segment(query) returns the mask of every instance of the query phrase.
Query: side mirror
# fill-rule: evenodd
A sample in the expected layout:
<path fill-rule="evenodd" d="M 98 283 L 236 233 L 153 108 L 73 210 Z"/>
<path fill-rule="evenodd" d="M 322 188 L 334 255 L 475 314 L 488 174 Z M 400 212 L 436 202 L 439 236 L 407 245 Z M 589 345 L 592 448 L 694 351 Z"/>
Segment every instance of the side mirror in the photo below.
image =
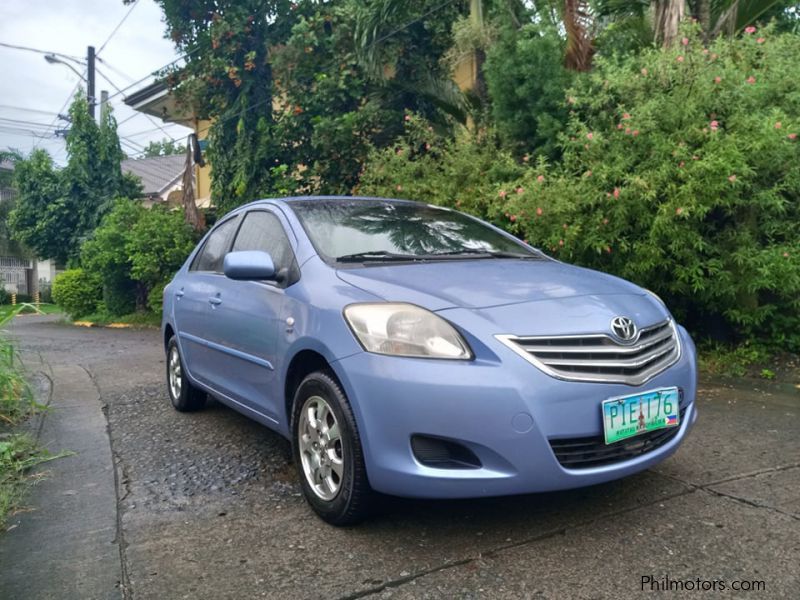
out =
<path fill-rule="evenodd" d="M 227 254 L 224 259 L 223 271 L 226 277 L 235 280 L 274 280 L 276 277 L 276 271 L 275 266 L 271 257 L 267 252 L 261 251 L 235 251 Z"/>

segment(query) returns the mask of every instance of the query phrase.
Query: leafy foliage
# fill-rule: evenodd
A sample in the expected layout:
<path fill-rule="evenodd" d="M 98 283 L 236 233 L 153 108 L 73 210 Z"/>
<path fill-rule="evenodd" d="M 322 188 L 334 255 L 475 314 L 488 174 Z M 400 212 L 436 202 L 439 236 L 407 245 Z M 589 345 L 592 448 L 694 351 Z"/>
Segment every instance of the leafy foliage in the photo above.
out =
<path fill-rule="evenodd" d="M 518 30 L 506 29 L 488 53 L 485 70 L 489 94 L 492 100 L 492 114 L 496 128 L 507 146 L 513 149 L 517 154 L 536 153 L 553 158 L 558 155 L 557 137 L 567 119 L 567 108 L 564 91 L 570 86 L 574 75 L 562 66 L 563 43 L 555 30 L 535 25 L 526 25 Z"/>
<path fill-rule="evenodd" d="M 34 250 L 38 256 L 52 258 L 61 264 L 77 259 L 81 243 L 92 232 L 116 197 L 138 197 L 140 188 L 133 179 L 122 175 L 120 165 L 123 155 L 120 149 L 114 116 L 108 111 L 99 125 L 89 116 L 86 98 L 79 92 L 70 108 L 71 127 L 67 137 L 68 164 L 63 170 L 57 170 L 48 154 L 42 150 L 34 150 L 28 159 L 18 161 L 15 170 L 15 182 L 19 195 L 16 207 L 10 215 L 9 224 L 16 238 Z"/>
<path fill-rule="evenodd" d="M 57 276 L 52 287 L 53 300 L 66 311 L 72 318 L 76 319 L 96 311 L 102 291 L 102 285 L 100 277 L 83 269 L 78 268 L 67 270 Z"/>
<path fill-rule="evenodd" d="M 184 221 L 179 211 L 170 212 L 161 207 L 145 208 L 139 203 L 128 200 L 119 200 L 82 248 L 81 261 L 85 269 L 97 274 L 102 283 L 105 309 L 110 315 L 125 315 L 136 309 L 143 310 L 150 304 L 148 298 L 152 290 L 163 286 L 185 260 L 196 242 L 193 231 Z"/>
<path fill-rule="evenodd" d="M 150 141 L 144 148 L 143 153 L 145 157 L 153 157 L 173 155 L 183 155 L 186 151 L 186 145 L 171 139 L 165 139 L 158 141 Z"/>
<path fill-rule="evenodd" d="M 421 152 L 418 126 L 395 152 L 375 152 L 363 178 L 365 191 L 383 193 L 395 186 L 406 197 L 460 207 L 490 219 L 562 259 L 623 276 L 655 291 L 698 335 L 768 340 L 787 349 L 800 349 L 800 120 L 800 84 L 795 73 L 794 57 L 800 53 L 800 38 L 761 30 L 733 40 L 719 39 L 705 50 L 698 33 L 686 32 L 680 45 L 668 50 L 654 49 L 620 63 L 599 58 L 594 72 L 578 79 L 567 100 L 572 112 L 566 131 L 559 139 L 564 158 L 553 165 L 541 160 L 529 163 L 518 176 L 503 176 L 513 162 L 502 152 L 483 164 L 475 157 L 488 155 L 481 140 L 451 144 L 429 140 L 432 152 Z"/>

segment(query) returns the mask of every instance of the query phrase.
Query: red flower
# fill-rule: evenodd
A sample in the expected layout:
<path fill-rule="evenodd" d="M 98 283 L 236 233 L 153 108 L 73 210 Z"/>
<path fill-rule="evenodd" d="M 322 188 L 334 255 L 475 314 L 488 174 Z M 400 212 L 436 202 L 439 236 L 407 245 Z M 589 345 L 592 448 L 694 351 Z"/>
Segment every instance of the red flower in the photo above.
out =
<path fill-rule="evenodd" d="M 528 154 L 527 154 L 523 156 L 523 162 L 528 162 L 530 158 Z"/>
<path fill-rule="evenodd" d="M 765 38 L 761 37 L 757 39 L 757 43 L 762 44 L 765 42 Z"/>
<path fill-rule="evenodd" d="M 622 119 L 625 120 L 627 120 L 631 118 L 631 115 L 628 113 L 623 113 Z"/>
<path fill-rule="evenodd" d="M 756 31 L 756 27 L 752 26 L 749 26 L 745 28 L 744 31 L 746 34 L 751 34 L 755 32 Z"/>
<path fill-rule="evenodd" d="M 718 76 L 714 78 L 714 83 L 717 84 L 721 83 L 722 80 L 721 77 Z"/>
<path fill-rule="evenodd" d="M 524 193 L 524 188 L 520 187 L 519 187 L 515 190 L 517 194 L 521 194 Z"/>
<path fill-rule="evenodd" d="M 592 140 L 593 138 L 593 134 L 592 132 L 588 132 L 586 136 L 588 140 Z"/>
<path fill-rule="evenodd" d="M 683 211 L 683 208 L 679 207 L 677 208 L 676 209 L 676 215 L 681 215 Z"/>
<path fill-rule="evenodd" d="M 625 130 L 625 134 L 627 135 L 631 133 L 631 129 L 630 128 L 626 128 Z"/>
<path fill-rule="evenodd" d="M 733 174 L 729 176 L 728 179 L 731 183 L 734 183 L 735 182 L 737 178 L 735 174 Z"/>
<path fill-rule="evenodd" d="M 559 246 L 564 246 L 564 241 L 565 240 L 561 239 L 559 241 Z"/>
<path fill-rule="evenodd" d="M 405 115 L 404 118 L 405 121 L 407 122 L 411 120 L 411 119 L 410 115 Z"/>
<path fill-rule="evenodd" d="M 782 125 L 780 121 L 779 121 L 775 123 L 774 126 L 775 129 L 781 129 Z"/>
<path fill-rule="evenodd" d="M 545 178 L 544 177 L 543 175 L 538 175 L 537 177 L 537 181 L 541 183 L 542 182 L 543 182 Z"/>
<path fill-rule="evenodd" d="M 612 250 L 610 246 L 608 246 L 606 247 L 606 251 L 609 255 L 612 251 Z"/>
<path fill-rule="evenodd" d="M 689 42 L 689 39 L 685 37 L 681 40 L 682 45 L 687 46 L 688 46 Z"/>
<path fill-rule="evenodd" d="M 746 82 L 751 85 L 756 83 L 756 79 L 752 76 L 751 76 L 747 78 Z"/>
<path fill-rule="evenodd" d="M 639 131 L 637 130 L 633 130 L 632 134 L 633 136 L 637 136 L 639 135 Z"/>
<path fill-rule="evenodd" d="M 797 138 L 797 134 L 795 133 L 791 133 L 787 135 L 788 139 L 793 140 L 794 140 Z"/>
<path fill-rule="evenodd" d="M 713 119 L 710 123 L 710 128 L 712 131 L 716 131 L 718 129 L 719 125 L 718 121 L 714 120 Z"/>
<path fill-rule="evenodd" d="M 505 198 L 507 194 L 508 193 L 504 190 L 500 190 L 498 194 L 500 198 Z"/>
<path fill-rule="evenodd" d="M 537 207 L 536 212 L 537 216 L 542 216 L 543 212 L 543 211 L 541 207 Z"/>
<path fill-rule="evenodd" d="M 620 191 L 619 188 L 615 187 L 613 191 L 613 197 L 616 199 L 618 199 L 620 195 Z"/>
<path fill-rule="evenodd" d="M 622 123 L 618 123 L 617 125 L 617 129 L 620 130 L 623 128 L 623 124 Z"/>
<path fill-rule="evenodd" d="M 509 217 L 510 221 L 515 222 L 517 219 L 517 215 L 513 215 L 513 214 Z"/>
<path fill-rule="evenodd" d="M 681 63 L 684 62 L 684 56 L 682 55 L 678 55 L 680 56 L 677 56 L 676 60 Z"/>

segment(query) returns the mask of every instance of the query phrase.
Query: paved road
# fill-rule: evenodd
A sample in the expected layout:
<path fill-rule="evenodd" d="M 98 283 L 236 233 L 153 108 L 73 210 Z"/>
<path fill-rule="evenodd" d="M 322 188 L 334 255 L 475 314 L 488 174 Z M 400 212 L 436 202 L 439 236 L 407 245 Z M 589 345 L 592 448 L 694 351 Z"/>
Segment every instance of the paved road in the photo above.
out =
<path fill-rule="evenodd" d="M 698 581 L 764 581 L 765 592 L 725 592 L 716 597 L 797 598 L 800 582 L 800 391 L 791 385 L 767 387 L 759 382 L 738 382 L 737 388 L 702 385 L 697 426 L 679 453 L 656 469 L 622 481 L 564 493 L 478 501 L 430 502 L 387 499 L 379 515 L 359 528 L 332 529 L 313 516 L 302 500 L 287 441 L 218 404 L 194 415 L 177 414 L 169 405 L 162 382 L 163 358 L 157 331 L 78 329 L 40 318 L 26 317 L 13 326 L 30 360 L 54 378 L 54 394 L 83 368 L 97 396 L 82 403 L 106 416 L 117 477 L 114 487 L 115 532 L 102 531 L 93 548 L 104 548 L 102 573 L 114 573 L 115 582 L 95 581 L 98 592 L 90 596 L 68 581 L 70 570 L 60 572 L 58 584 L 49 576 L 50 564 L 45 560 L 29 563 L 27 598 L 81 598 L 94 597 L 223 599 L 268 598 L 622 598 L 642 596 L 641 578 Z M 32 523 L 36 511 L 16 517 L 16 528 L 0 537 L 0 598 L 25 563 L 25 557 L 11 549 L 48 544 Z M 60 568 L 74 564 L 74 579 L 87 577 L 80 545 Z M 73 461 L 90 460 L 92 451 L 49 465 L 55 481 Z M 78 503 L 72 516 L 78 530 L 94 519 Z M 31 506 L 51 506 L 38 488 L 30 498 Z M 83 494 L 80 480 L 71 486 Z"/>

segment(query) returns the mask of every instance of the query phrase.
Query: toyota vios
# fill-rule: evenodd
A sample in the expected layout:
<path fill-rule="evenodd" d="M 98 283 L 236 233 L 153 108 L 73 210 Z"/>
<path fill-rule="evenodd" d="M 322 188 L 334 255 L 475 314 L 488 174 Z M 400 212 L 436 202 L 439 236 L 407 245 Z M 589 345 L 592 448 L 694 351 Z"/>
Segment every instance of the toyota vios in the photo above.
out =
<path fill-rule="evenodd" d="M 373 198 L 306 197 L 254 202 L 224 216 L 199 244 L 164 292 L 163 330 L 169 395 L 176 410 L 189 411 L 202 407 L 208 394 L 290 439 L 304 495 L 315 511 L 330 524 L 351 524 L 365 515 L 376 492 L 409 497 L 459 498 L 531 493 L 590 485 L 630 475 L 659 463 L 675 451 L 695 421 L 696 365 L 694 343 L 656 295 L 619 278 L 555 261 L 497 228 L 459 212 L 419 203 Z"/>

